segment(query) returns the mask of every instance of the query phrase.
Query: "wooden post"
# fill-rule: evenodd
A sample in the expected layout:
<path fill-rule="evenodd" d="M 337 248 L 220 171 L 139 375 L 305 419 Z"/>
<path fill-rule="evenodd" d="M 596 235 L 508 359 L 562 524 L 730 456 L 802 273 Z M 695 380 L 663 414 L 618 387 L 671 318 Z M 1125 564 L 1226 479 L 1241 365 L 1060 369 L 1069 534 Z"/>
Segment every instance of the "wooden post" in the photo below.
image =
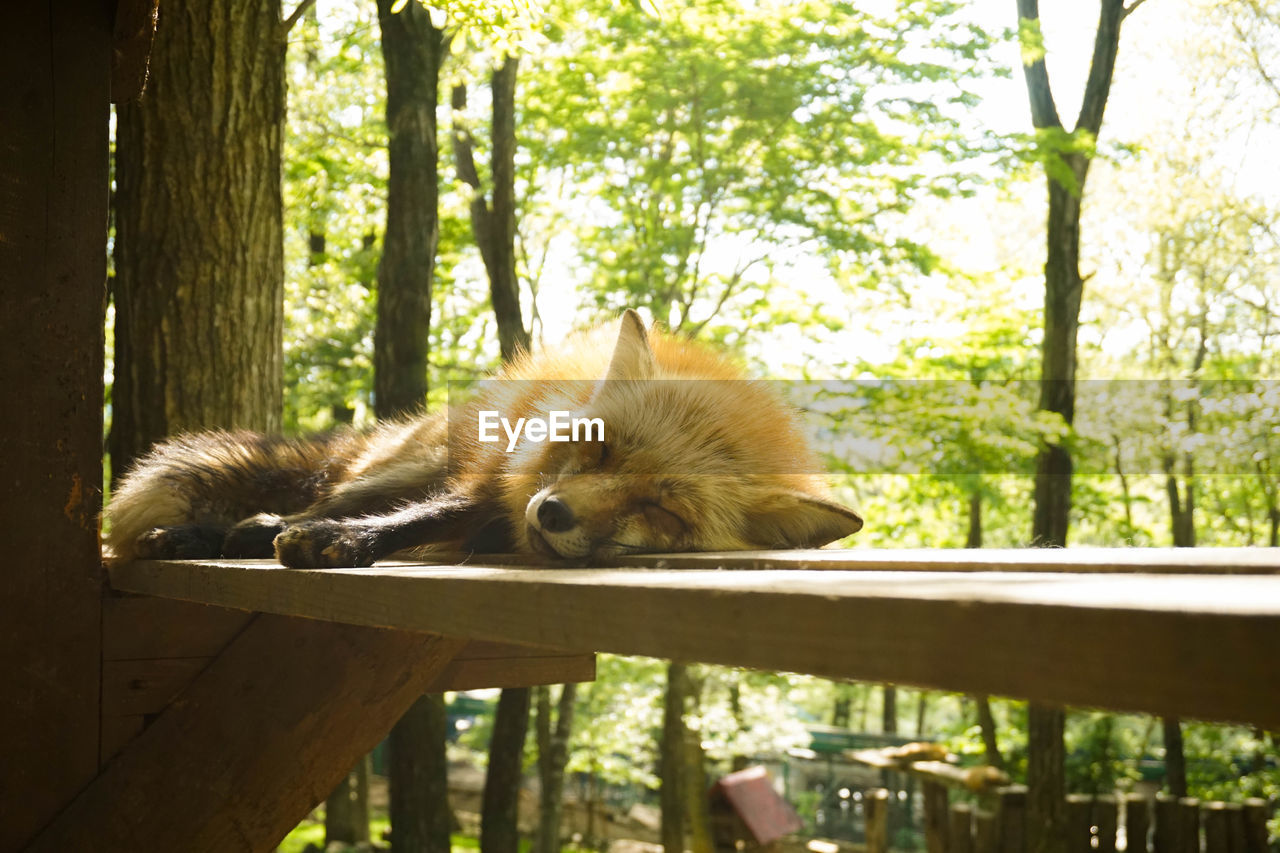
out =
<path fill-rule="evenodd" d="M 129 744 L 35 841 L 27 853 L 58 853 L 81 850 L 181 850 L 190 851 L 271 850 L 308 811 L 326 797 L 359 757 L 370 750 L 461 649 L 465 641 L 428 635 L 265 615 L 257 617 L 136 740 Z"/>
<path fill-rule="evenodd" d="M 998 790 L 998 850 L 1002 853 L 1025 853 L 1026 844 L 1027 787 L 1022 785 L 1012 785 Z"/>
<path fill-rule="evenodd" d="M 973 822 L 973 809 L 968 803 L 955 803 L 950 806 L 948 837 L 951 853 L 974 853 Z"/>
<path fill-rule="evenodd" d="M 888 812 L 890 792 L 882 788 L 867 790 L 864 800 L 865 837 L 867 853 L 888 853 Z"/>
<path fill-rule="evenodd" d="M 936 781 L 924 780 L 921 787 L 924 806 L 924 828 L 927 853 L 950 853 L 948 815 L 949 794 L 946 786 Z"/>
<path fill-rule="evenodd" d="M 1148 837 L 1151 824 L 1151 813 L 1149 800 L 1143 794 L 1129 793 L 1124 796 L 1125 810 L 1125 824 L 1126 846 L 1127 853 L 1149 853 L 1150 845 Z"/>
<path fill-rule="evenodd" d="M 1067 834 L 1066 853 L 1092 853 L 1093 801 L 1091 796 L 1080 794 L 1069 794 L 1066 798 L 1066 828 Z"/>
<path fill-rule="evenodd" d="M 1153 839 L 1153 853 L 1182 853 L 1180 838 L 1179 804 L 1176 797 L 1162 792 L 1157 795 L 1155 803 L 1155 819 Z"/>
<path fill-rule="evenodd" d="M 1246 853 L 1248 845 L 1248 837 L 1245 822 L 1243 805 L 1239 803 L 1226 803 L 1225 806 L 1227 815 L 1229 842 L 1232 853 Z"/>
<path fill-rule="evenodd" d="M 1231 847 L 1226 804 L 1220 801 L 1204 802 L 1201 806 L 1201 816 L 1204 829 L 1205 843 L 1205 853 L 1231 853 Z"/>
<path fill-rule="evenodd" d="M 1245 826 L 1245 848 L 1248 853 L 1266 853 L 1268 846 L 1268 836 L 1267 823 L 1269 815 L 1269 808 L 1266 800 L 1259 798 L 1247 798 L 1243 804 L 1243 819 Z"/>
<path fill-rule="evenodd" d="M 1118 822 L 1118 809 L 1116 797 L 1110 794 L 1103 794 L 1096 797 L 1094 804 L 1094 826 L 1096 827 L 1097 853 L 1115 853 Z"/>
<path fill-rule="evenodd" d="M 998 826 L 995 814 L 984 810 L 979 810 L 974 813 L 973 819 L 974 837 L 974 853 L 998 853 Z"/>
<path fill-rule="evenodd" d="M 5 563 L 0 608 L 0 731 L 4 732 L 0 778 L 0 850 L 20 849 L 94 776 L 98 765 L 101 571 L 97 524 L 101 493 L 102 391 L 108 183 L 108 131 L 114 3 L 100 0 L 27 0 L 6 4 L 0 38 L 0 224 L 0 378 L 6 414 L 0 426 L 0 535 Z"/>
<path fill-rule="evenodd" d="M 1183 797 L 1178 800 L 1179 841 L 1181 849 L 1179 853 L 1200 853 L 1201 849 L 1200 828 L 1200 802 L 1197 798 Z"/>

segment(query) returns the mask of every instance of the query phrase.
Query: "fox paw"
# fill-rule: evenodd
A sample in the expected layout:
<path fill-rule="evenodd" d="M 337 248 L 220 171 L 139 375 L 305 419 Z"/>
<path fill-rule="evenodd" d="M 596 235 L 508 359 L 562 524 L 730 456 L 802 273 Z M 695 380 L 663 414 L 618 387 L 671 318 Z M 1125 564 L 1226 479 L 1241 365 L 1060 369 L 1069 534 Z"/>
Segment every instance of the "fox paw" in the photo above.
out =
<path fill-rule="evenodd" d="M 288 527 L 282 517 L 267 513 L 261 513 L 236 524 L 227 532 L 221 547 L 223 556 L 233 558 L 269 558 L 275 555 L 273 543 L 276 537 Z"/>
<path fill-rule="evenodd" d="M 319 519 L 290 525 L 274 538 L 275 555 L 285 567 L 294 568 L 361 567 L 371 565 L 374 560 L 373 552 L 363 531 L 348 523 L 327 519 Z"/>
<path fill-rule="evenodd" d="M 220 527 L 192 524 L 153 528 L 139 535 L 135 543 L 136 556 L 142 559 L 206 559 L 221 557 L 221 547 L 224 529 Z"/>

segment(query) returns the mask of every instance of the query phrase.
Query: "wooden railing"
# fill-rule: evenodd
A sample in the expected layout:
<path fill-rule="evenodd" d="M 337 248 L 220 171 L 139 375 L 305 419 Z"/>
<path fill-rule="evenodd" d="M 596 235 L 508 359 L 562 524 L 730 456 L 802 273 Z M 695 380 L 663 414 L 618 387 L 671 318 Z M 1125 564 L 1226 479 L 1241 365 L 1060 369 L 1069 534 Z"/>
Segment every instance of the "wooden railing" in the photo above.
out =
<path fill-rule="evenodd" d="M 580 652 L 614 652 L 1033 699 L 1039 701 L 1280 727 L 1280 551 L 1265 549 L 1031 549 L 1026 550 L 834 551 L 632 557 L 611 568 L 533 568 L 490 559 L 457 564 L 381 563 L 367 569 L 285 570 L 264 561 L 138 562 L 114 567 L 110 579 L 114 589 L 244 610 Z"/>

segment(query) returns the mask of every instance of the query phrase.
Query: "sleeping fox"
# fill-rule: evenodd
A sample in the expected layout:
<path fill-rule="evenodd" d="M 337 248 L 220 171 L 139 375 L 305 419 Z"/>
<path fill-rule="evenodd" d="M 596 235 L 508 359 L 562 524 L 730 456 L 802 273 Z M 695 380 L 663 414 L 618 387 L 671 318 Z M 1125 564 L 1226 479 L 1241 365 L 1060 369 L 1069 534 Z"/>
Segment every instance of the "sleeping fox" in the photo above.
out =
<path fill-rule="evenodd" d="M 274 556 L 288 568 L 363 566 L 407 549 L 435 548 L 479 552 L 525 552 L 551 559 L 599 559 L 634 553 L 818 547 L 860 530 L 860 515 L 828 499 L 815 476 L 815 459 L 793 414 L 766 383 L 747 381 L 727 360 L 688 341 L 646 328 L 636 312 L 626 311 L 619 324 L 572 337 L 556 350 L 520 358 L 485 385 L 470 402 L 451 411 L 308 440 L 235 432 L 209 432 L 172 438 L 153 449 L 124 478 L 106 509 L 108 555 L 112 560 Z"/>

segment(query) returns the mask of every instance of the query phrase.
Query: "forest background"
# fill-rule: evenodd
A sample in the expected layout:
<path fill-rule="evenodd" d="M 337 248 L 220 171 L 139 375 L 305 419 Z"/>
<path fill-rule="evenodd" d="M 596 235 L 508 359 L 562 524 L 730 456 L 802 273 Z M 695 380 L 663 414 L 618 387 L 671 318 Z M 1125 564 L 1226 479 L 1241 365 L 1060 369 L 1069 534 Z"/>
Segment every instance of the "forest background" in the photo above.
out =
<path fill-rule="evenodd" d="M 303 3 L 287 18 L 278 68 L 256 69 L 265 114 L 284 117 L 266 157 L 246 156 L 218 182 L 249 199 L 242 219 L 201 227 L 198 212 L 218 203 L 195 195 L 166 209 L 137 202 L 166 177 L 154 147 L 226 105 L 195 101 L 176 111 L 168 71 L 181 48 L 177 15 L 162 13 L 150 92 L 153 106 L 125 106 L 117 118 L 116 205 L 108 362 L 108 444 L 116 471 L 159 435 L 192 426 L 239 425 L 303 433 L 442 404 L 521 345 L 538 348 L 632 307 L 673 330 L 731 350 L 758 375 L 793 382 L 841 491 L 869 520 L 850 547 L 1015 547 L 1066 535 L 1036 526 L 1037 466 L 1047 447 L 1067 448 L 1075 464 L 1067 507 L 1072 545 L 1280 545 L 1276 312 L 1280 301 L 1280 175 L 1271 152 L 1280 149 L 1280 7 L 1263 1 L 1054 4 L 1038 22 L 1034 3 L 647 2 L 456 3 L 443 10 L 385 0 L 376 4 Z M 666 704 L 695 736 L 696 764 L 778 752 L 803 741 L 803 720 L 897 730 L 897 690 L 606 658 L 599 681 L 560 701 L 566 766 L 606 782 L 657 785 Z M 1101 791 L 1136 777 L 1138 760 L 1185 735 L 1185 777 L 1170 784 L 1198 794 L 1277 795 L 1274 734 L 1224 727 L 1079 712 L 1066 717 L 1069 789 Z M 1081 216 L 1076 277 L 1079 323 L 1067 368 L 1077 390 L 1065 409 L 1040 395 L 1046 363 L 1046 175 L 1052 198 Z M 1021 703 L 910 694 L 922 734 L 942 735 L 960 753 L 981 753 L 1025 776 L 1031 712 Z M 268 259 L 237 284 L 247 294 L 201 307 L 197 270 L 165 297 L 145 290 L 176 279 L 137 238 L 160 220 L 177 230 L 174 258 L 204 243 L 242 243 Z M 183 336 L 175 308 L 198 322 L 191 364 L 150 365 L 143 327 Z M 1114 14 L 1115 72 L 1089 127 L 1099 27 Z M 1037 67 L 1051 76 L 1058 115 L 1082 117 L 1077 127 L 1048 120 L 1031 75 L 1031 121 L 1022 70 Z M 220 338 L 267 339 L 267 352 L 218 363 L 195 344 Z M 439 217 L 395 233 L 397 198 L 429 199 Z M 202 407 L 197 390 L 225 388 L 230 374 L 261 380 Z M 406 185 L 396 162 L 432 163 L 433 182 Z M 184 393 L 140 388 L 168 372 L 188 378 Z M 549 745 L 552 702 L 543 694 L 535 729 Z M 266 411 L 237 415 L 235 395 L 268 401 Z M 378 338 L 414 342 L 408 354 L 378 347 Z M 186 169 L 200 172 L 202 151 L 191 144 Z M 276 221 L 251 215 L 261 204 L 278 207 Z M 273 157 L 282 193 L 270 198 Z M 422 81 L 436 74 L 428 108 Z"/>

